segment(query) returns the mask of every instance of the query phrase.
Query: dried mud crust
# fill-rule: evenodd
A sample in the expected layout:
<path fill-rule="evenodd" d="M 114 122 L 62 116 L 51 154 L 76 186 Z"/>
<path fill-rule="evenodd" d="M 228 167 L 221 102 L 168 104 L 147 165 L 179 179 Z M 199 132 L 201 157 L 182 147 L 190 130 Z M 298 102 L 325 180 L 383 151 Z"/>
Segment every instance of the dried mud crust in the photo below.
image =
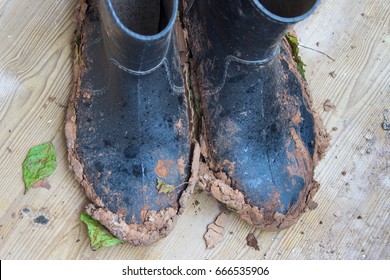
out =
<path fill-rule="evenodd" d="M 238 213 L 243 220 L 257 228 L 268 231 L 278 231 L 289 227 L 296 223 L 302 214 L 308 209 L 308 205 L 319 188 L 319 183 L 313 179 L 313 172 L 308 172 L 305 179 L 308 183 L 306 188 L 299 193 L 298 203 L 292 206 L 286 214 L 283 214 L 275 211 L 271 214 L 263 208 L 256 207 L 246 203 L 244 194 L 231 186 L 231 181 L 225 173 L 214 171 L 215 164 L 209 157 L 208 148 L 206 142 L 201 140 L 207 138 L 203 136 L 200 141 L 203 161 L 199 163 L 198 180 L 197 188 L 204 190 L 212 195 L 219 201 L 223 203 L 230 209 Z M 312 100 L 310 96 L 306 81 L 302 79 L 292 58 L 292 51 L 287 41 L 283 39 L 283 47 L 289 50 L 289 56 L 284 58 L 288 63 L 290 69 L 300 81 L 302 88 L 303 97 L 311 112 L 314 118 L 316 143 L 313 158 L 306 154 L 312 164 L 313 171 L 318 162 L 324 155 L 329 145 L 331 137 L 326 131 L 322 121 L 313 107 Z M 296 145 L 297 149 L 302 145 L 300 138 L 296 134 L 295 129 L 290 129 L 291 136 Z M 276 209 L 279 204 L 275 198 L 275 201 L 270 201 L 269 209 Z M 293 123 L 295 118 L 292 118 Z"/>
<path fill-rule="evenodd" d="M 143 223 L 128 224 L 120 217 L 106 208 L 100 197 L 96 194 L 92 185 L 88 180 L 84 172 L 84 167 L 76 151 L 77 141 L 77 100 L 82 97 L 80 92 L 81 78 L 85 70 L 85 66 L 82 60 L 85 44 L 87 39 L 84 25 L 89 1 L 93 6 L 97 1 L 92 1 L 80 0 L 77 5 L 77 14 L 78 26 L 75 37 L 80 39 L 77 46 L 78 50 L 75 54 L 75 59 L 73 65 L 73 84 L 72 93 L 70 97 L 66 116 L 65 133 L 67 141 L 68 157 L 70 168 L 74 171 L 76 180 L 79 182 L 88 198 L 92 203 L 85 207 L 86 212 L 93 218 L 98 221 L 117 237 L 135 246 L 151 244 L 167 236 L 173 230 L 178 218 L 178 214 L 183 213 L 183 207 L 187 204 L 187 200 L 192 191 L 185 191 L 180 199 L 180 207 L 177 209 L 171 207 L 156 211 L 145 210 L 142 214 Z M 192 189 L 195 183 L 191 183 Z"/>
<path fill-rule="evenodd" d="M 214 222 L 210 223 L 207 227 L 207 231 L 204 236 L 204 238 L 206 242 L 206 247 L 207 249 L 211 249 L 213 248 L 223 241 L 225 229 L 225 227 L 227 223 L 228 217 L 227 213 L 221 212 L 217 217 Z"/>

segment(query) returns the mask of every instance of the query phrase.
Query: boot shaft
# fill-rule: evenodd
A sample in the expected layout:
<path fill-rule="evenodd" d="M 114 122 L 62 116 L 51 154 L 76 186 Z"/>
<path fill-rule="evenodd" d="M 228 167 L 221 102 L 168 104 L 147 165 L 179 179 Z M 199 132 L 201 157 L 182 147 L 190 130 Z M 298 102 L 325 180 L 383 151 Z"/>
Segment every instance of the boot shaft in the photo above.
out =
<path fill-rule="evenodd" d="M 105 49 L 108 57 L 113 63 L 125 68 L 131 72 L 139 73 L 152 71 L 161 64 L 164 59 L 169 48 L 173 26 L 177 15 L 178 4 L 178 0 L 101 0 L 99 3 L 99 11 L 102 24 L 102 32 Z"/>
<path fill-rule="evenodd" d="M 198 25 L 196 28 L 207 29 L 210 45 L 213 45 L 215 40 L 219 40 L 218 44 L 222 45 L 225 55 L 231 55 L 243 60 L 250 61 L 264 61 L 274 54 L 282 38 L 291 25 L 308 17 L 315 9 L 320 0 L 222 0 L 206 1 L 196 0 L 187 5 L 186 14 L 197 14 L 193 24 Z"/>

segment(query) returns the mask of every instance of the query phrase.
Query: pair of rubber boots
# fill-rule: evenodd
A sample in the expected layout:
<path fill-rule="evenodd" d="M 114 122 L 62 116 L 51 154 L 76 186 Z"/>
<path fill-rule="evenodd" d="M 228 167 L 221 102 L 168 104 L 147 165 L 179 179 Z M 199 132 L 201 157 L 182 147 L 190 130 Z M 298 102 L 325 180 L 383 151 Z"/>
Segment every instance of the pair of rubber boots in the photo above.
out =
<path fill-rule="evenodd" d="M 84 0 L 79 3 L 79 23 L 76 62 L 74 67 L 75 87 L 67 112 L 66 132 L 70 164 L 91 203 L 86 208 L 87 213 L 100 222 L 119 238 L 135 245 L 150 244 L 167 235 L 173 227 L 195 185 L 206 190 L 229 208 L 238 212 L 245 221 L 263 230 L 279 230 L 292 225 L 304 210 L 317 188 L 313 175 L 315 165 L 324 148 L 322 127 L 312 107 L 305 83 L 292 59 L 292 50 L 283 37 L 290 26 L 311 14 L 318 4 L 318 0 L 193 0 L 180 3 L 176 0 Z"/>

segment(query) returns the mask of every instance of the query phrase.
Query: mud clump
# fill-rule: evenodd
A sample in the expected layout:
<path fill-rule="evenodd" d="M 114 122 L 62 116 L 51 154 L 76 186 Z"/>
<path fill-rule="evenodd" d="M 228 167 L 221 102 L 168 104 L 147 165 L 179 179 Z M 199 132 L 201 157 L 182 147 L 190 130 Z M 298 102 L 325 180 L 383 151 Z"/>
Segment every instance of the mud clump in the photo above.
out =
<path fill-rule="evenodd" d="M 250 248 L 251 247 L 257 251 L 261 250 L 260 249 L 258 244 L 258 240 L 257 239 L 253 233 L 249 233 L 246 238 L 247 244 Z"/>
<path fill-rule="evenodd" d="M 228 216 L 226 213 L 222 212 L 223 213 L 219 214 L 215 221 L 207 226 L 207 231 L 204 236 L 205 242 L 206 240 L 206 245 L 207 249 L 211 249 L 223 241 L 225 229 L 223 228 L 225 227 L 227 222 Z"/>

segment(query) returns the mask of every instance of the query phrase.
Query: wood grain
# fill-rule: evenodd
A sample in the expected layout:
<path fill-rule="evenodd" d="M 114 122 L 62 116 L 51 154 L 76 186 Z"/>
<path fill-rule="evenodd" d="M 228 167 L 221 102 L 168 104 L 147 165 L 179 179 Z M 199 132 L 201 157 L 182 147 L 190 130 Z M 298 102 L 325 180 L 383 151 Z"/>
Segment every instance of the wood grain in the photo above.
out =
<path fill-rule="evenodd" d="M 365 1 L 343 0 L 324 0 L 313 16 L 295 27 L 301 43 L 301 54 L 307 66 L 307 76 L 315 106 L 333 137 L 329 151 L 316 170 L 316 177 L 322 187 L 315 197 L 319 207 L 305 214 L 295 227 L 279 232 L 261 232 L 244 223 L 233 213 L 229 214 L 224 241 L 212 250 L 206 250 L 203 238 L 208 223 L 213 222 L 220 210 L 215 200 L 203 193 L 194 195 L 187 209 L 174 230 L 167 238 L 150 247 L 135 247 L 126 244 L 97 251 L 90 250 L 85 228 L 78 218 L 87 201 L 68 167 L 64 130 L 64 114 L 72 83 L 72 41 L 76 26 L 74 14 L 76 1 L 44 1 L 0 0 L 0 138 L 0 259 L 389 259 L 390 151 L 390 133 L 382 129 L 383 111 L 390 108 L 390 8 L 387 0 Z M 33 146 L 50 140 L 54 143 L 58 156 L 58 169 L 49 179 L 52 188 L 32 190 L 25 196 L 21 168 L 26 152 Z M 246 235 L 253 232 L 259 242 L 260 252 L 246 245 Z M 46 227 L 33 222 L 33 218 L 41 213 L 51 220 Z M 336 106 L 334 110 L 324 111 L 323 104 L 328 100 Z M 24 207 L 31 210 L 30 215 L 23 215 Z M 327 54 L 330 58 L 311 48 Z"/>

